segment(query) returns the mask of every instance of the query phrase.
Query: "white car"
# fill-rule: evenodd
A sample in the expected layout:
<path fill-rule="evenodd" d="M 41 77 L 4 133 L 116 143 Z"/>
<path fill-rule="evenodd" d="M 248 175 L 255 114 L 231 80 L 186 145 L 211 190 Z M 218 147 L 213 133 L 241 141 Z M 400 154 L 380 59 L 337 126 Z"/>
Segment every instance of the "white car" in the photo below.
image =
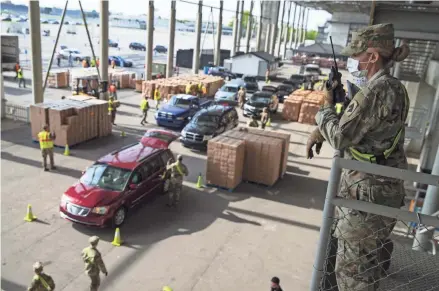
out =
<path fill-rule="evenodd" d="M 66 48 L 68 49 L 61 50 L 60 53 L 61 57 L 64 59 L 68 59 L 71 52 L 74 61 L 80 60 L 81 62 L 85 57 L 85 56 L 81 54 L 79 50 L 70 48 Z"/>

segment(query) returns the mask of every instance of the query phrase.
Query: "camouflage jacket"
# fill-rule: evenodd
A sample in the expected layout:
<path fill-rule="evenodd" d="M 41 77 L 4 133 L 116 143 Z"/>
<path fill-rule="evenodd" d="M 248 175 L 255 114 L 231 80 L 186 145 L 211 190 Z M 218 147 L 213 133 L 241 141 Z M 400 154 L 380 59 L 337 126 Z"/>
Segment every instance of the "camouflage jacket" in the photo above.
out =
<path fill-rule="evenodd" d="M 177 161 L 168 166 L 167 167 L 167 171 L 170 171 L 171 175 L 171 177 L 177 177 L 188 176 L 189 173 L 187 167 L 182 163 Z"/>
<path fill-rule="evenodd" d="M 405 169 L 407 168 L 407 162 L 404 150 L 405 121 L 408 115 L 409 101 L 406 90 L 400 81 L 390 76 L 388 70 L 383 69 L 377 72 L 369 81 L 367 85 L 356 94 L 339 119 L 333 106 L 322 107 L 315 117 L 320 131 L 324 138 L 334 149 L 345 151 L 344 158 L 353 159 L 351 148 L 363 154 L 379 155 L 391 147 L 400 130 L 401 134 L 398 142 L 395 148 L 388 158 L 383 161 L 383 165 Z M 399 180 L 348 170 L 344 170 L 344 176 L 348 182 L 357 182 L 369 178 L 399 183 Z"/>
<path fill-rule="evenodd" d="M 94 276 L 99 275 L 99 271 L 101 271 L 104 273 L 108 272 L 107 271 L 105 265 L 103 261 L 100 253 L 97 249 L 90 246 L 89 246 L 82 251 L 82 257 L 85 264 L 85 270 L 86 274 L 90 276 Z"/>
<path fill-rule="evenodd" d="M 38 275 L 34 275 L 33 280 L 32 278 L 31 284 L 27 290 L 30 291 L 47 291 L 54 290 L 55 288 L 55 284 L 51 276 L 48 275 L 44 273 L 42 273 Z"/>

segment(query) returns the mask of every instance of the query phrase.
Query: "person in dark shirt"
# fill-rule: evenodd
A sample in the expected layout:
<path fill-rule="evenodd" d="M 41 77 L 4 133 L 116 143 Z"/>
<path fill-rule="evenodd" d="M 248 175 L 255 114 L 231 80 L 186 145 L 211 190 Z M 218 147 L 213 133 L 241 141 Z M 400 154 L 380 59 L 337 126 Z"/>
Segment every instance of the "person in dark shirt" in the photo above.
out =
<path fill-rule="evenodd" d="M 280 284 L 280 279 L 277 277 L 273 277 L 271 280 L 271 291 L 283 291 L 279 284 Z"/>

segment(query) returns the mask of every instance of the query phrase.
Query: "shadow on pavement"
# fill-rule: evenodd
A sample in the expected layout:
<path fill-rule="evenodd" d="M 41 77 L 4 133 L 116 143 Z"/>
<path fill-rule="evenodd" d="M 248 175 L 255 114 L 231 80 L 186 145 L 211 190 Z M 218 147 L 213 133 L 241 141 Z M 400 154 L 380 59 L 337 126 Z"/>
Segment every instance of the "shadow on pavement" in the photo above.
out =
<path fill-rule="evenodd" d="M 116 266 L 112 266 L 112 271 L 108 277 L 103 282 L 102 287 L 103 289 L 109 286 L 122 275 L 130 269 L 126 267 L 135 264 L 137 260 L 141 260 L 151 245 L 173 236 L 182 235 L 187 235 L 204 230 L 219 218 L 225 219 L 237 223 L 245 223 L 260 226 L 260 223 L 242 218 L 237 215 L 230 212 L 224 213 L 229 205 L 229 201 L 217 195 L 188 187 L 184 187 L 178 207 L 169 208 L 165 206 L 168 200 L 168 196 L 156 196 L 147 203 L 133 210 L 127 219 L 126 224 L 121 227 L 121 235 L 125 242 L 125 245 L 136 250 L 129 255 L 123 258 Z M 96 229 L 79 226 L 74 226 L 78 231 L 86 233 L 88 235 L 99 235 L 103 240 L 111 242 L 113 238 L 113 230 L 103 229 Z"/>
<path fill-rule="evenodd" d="M 19 285 L 8 280 L 2 278 L 1 281 L 1 289 L 7 291 L 18 291 L 27 290 L 27 287 L 23 285 Z M 31 279 L 30 277 L 29 282 L 30 284 Z"/>
<path fill-rule="evenodd" d="M 26 95 L 32 92 L 30 85 L 26 84 L 28 86 L 24 88 L 23 87 L 19 88 L 17 82 L 17 87 L 13 87 L 5 85 L 4 87 L 5 93 L 5 95 L 19 96 Z M 7 98 L 8 100 L 13 101 L 13 99 L 9 98 Z"/>

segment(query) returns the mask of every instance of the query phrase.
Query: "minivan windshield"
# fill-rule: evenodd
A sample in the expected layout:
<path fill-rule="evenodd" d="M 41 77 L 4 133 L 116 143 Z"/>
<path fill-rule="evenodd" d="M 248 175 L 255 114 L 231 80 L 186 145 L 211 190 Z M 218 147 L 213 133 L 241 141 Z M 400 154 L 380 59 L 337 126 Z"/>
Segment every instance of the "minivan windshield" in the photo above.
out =
<path fill-rule="evenodd" d="M 254 77 L 244 77 L 244 81 L 247 82 L 252 82 L 252 83 L 256 82 L 256 78 Z"/>
<path fill-rule="evenodd" d="M 318 68 L 306 68 L 305 71 L 306 73 L 319 74 L 320 74 L 320 69 Z"/>
<path fill-rule="evenodd" d="M 84 184 L 88 186 L 92 186 L 115 191 L 122 191 L 124 188 L 130 176 L 131 172 L 130 170 L 123 169 L 107 165 L 108 164 L 95 164 L 88 168 L 80 179 L 80 183 Z"/>
<path fill-rule="evenodd" d="M 221 91 L 226 92 L 232 93 L 236 93 L 238 90 L 238 88 L 233 86 L 226 86 L 228 85 L 224 86 L 221 89 Z"/>
<path fill-rule="evenodd" d="M 195 121 L 199 126 L 212 127 L 217 127 L 219 123 L 219 117 L 215 115 L 211 115 L 205 114 L 203 115 L 198 115 L 195 120 Z"/>
<path fill-rule="evenodd" d="M 191 101 L 187 99 L 182 98 L 178 98 L 175 96 L 173 96 L 170 101 L 170 105 L 187 109 L 189 109 L 191 104 Z"/>
<path fill-rule="evenodd" d="M 271 101 L 271 97 L 268 96 L 254 95 L 248 100 L 248 104 L 255 107 L 264 107 L 268 106 Z"/>

